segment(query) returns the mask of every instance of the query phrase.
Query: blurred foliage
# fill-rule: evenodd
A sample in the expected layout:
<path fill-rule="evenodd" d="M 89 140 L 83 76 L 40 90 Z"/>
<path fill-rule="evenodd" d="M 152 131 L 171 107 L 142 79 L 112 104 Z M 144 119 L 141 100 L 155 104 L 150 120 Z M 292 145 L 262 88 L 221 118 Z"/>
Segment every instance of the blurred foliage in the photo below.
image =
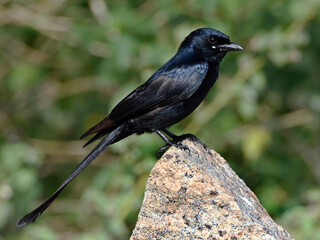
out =
<path fill-rule="evenodd" d="M 191 132 L 223 155 L 257 195 L 270 214 L 297 239 L 320 239 L 320 160 L 320 128 L 319 124 L 320 104 L 319 66 L 320 62 L 320 2 L 316 0 L 255 1 L 217 0 L 158 1 L 154 0 L 112 1 L 95 0 L 81 1 L 43 1 L 1 0 L 0 5 L 0 170 L 0 239 L 128 239 L 134 226 L 143 196 L 144 188 L 149 171 L 157 160 L 156 151 L 164 144 L 154 133 L 131 137 L 111 147 L 72 183 L 36 223 L 22 229 L 16 229 L 16 221 L 50 195 L 89 151 L 80 147 L 85 143 L 75 141 L 82 133 L 105 116 L 119 100 L 144 81 L 174 54 L 183 38 L 190 32 L 199 27 L 209 27 L 221 30 L 244 47 L 245 51 L 229 54 L 222 63 L 218 81 L 201 106 L 185 120 L 170 129 L 177 134 Z"/>

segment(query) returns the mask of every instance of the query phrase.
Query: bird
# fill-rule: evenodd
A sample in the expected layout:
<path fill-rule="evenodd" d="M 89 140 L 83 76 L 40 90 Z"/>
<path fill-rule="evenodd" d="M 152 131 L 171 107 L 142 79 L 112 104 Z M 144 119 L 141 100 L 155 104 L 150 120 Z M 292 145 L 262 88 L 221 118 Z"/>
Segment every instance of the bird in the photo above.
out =
<path fill-rule="evenodd" d="M 133 91 L 117 104 L 110 113 L 105 118 L 82 135 L 80 139 L 93 135 L 93 136 L 84 146 L 84 147 L 101 138 L 103 138 L 75 169 L 56 191 L 43 203 L 37 208 L 20 219 L 17 224 L 18 227 L 22 227 L 36 220 L 49 206 L 58 196 L 64 188 L 102 152 L 110 145 L 119 141 L 133 134 L 152 133 L 156 133 L 163 139 L 166 144 L 161 150 L 163 151 L 173 145 L 184 148 L 175 140 L 179 138 L 167 129 L 174 124 L 179 122 L 195 110 L 203 100 L 218 78 L 219 68 L 220 63 L 225 56 L 230 51 L 239 51 L 244 49 L 238 44 L 230 41 L 229 36 L 217 30 L 210 28 L 200 28 L 191 32 L 182 42 L 175 55 L 166 63 L 161 67 L 144 83 Z"/>

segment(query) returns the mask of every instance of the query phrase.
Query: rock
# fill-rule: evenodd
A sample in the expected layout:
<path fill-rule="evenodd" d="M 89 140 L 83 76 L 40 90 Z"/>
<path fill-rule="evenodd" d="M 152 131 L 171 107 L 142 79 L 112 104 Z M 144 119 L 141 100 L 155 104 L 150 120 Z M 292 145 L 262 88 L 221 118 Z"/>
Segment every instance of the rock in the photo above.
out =
<path fill-rule="evenodd" d="M 273 221 L 254 194 L 236 174 L 219 154 L 202 143 L 192 135 L 188 135 L 186 139 L 181 142 L 190 149 L 189 151 L 171 147 L 157 163 L 151 172 L 147 182 L 143 203 L 139 214 L 137 223 L 130 239 L 134 240 L 139 239 L 210 239 L 214 240 L 223 239 L 237 240 L 244 239 L 292 239 L 284 229 Z"/>

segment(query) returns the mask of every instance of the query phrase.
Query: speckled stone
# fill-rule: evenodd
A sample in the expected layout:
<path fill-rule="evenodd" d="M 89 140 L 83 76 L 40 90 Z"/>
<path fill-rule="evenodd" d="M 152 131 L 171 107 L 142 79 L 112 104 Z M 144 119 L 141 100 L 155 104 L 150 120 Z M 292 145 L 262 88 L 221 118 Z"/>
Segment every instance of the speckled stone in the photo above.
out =
<path fill-rule="evenodd" d="M 213 150 L 207 147 L 192 135 L 186 135 L 189 137 L 181 142 L 188 147 L 189 151 L 171 147 L 157 163 L 151 172 L 147 182 L 143 204 L 140 210 L 137 223 L 130 239 L 184 239 L 239 240 L 250 239 L 254 240 L 271 239 L 292 239 L 284 229 L 273 221 L 254 194 L 229 166 L 225 159 Z"/>

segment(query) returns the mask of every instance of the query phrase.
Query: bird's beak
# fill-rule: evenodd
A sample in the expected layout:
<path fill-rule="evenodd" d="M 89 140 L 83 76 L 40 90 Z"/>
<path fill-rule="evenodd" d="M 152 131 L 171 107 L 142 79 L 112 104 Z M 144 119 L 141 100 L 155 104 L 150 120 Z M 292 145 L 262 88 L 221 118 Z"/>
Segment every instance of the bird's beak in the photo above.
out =
<path fill-rule="evenodd" d="M 230 44 L 225 44 L 217 46 L 217 48 L 218 48 L 222 51 L 240 51 L 244 49 L 238 44 L 233 42 L 228 43 Z"/>

